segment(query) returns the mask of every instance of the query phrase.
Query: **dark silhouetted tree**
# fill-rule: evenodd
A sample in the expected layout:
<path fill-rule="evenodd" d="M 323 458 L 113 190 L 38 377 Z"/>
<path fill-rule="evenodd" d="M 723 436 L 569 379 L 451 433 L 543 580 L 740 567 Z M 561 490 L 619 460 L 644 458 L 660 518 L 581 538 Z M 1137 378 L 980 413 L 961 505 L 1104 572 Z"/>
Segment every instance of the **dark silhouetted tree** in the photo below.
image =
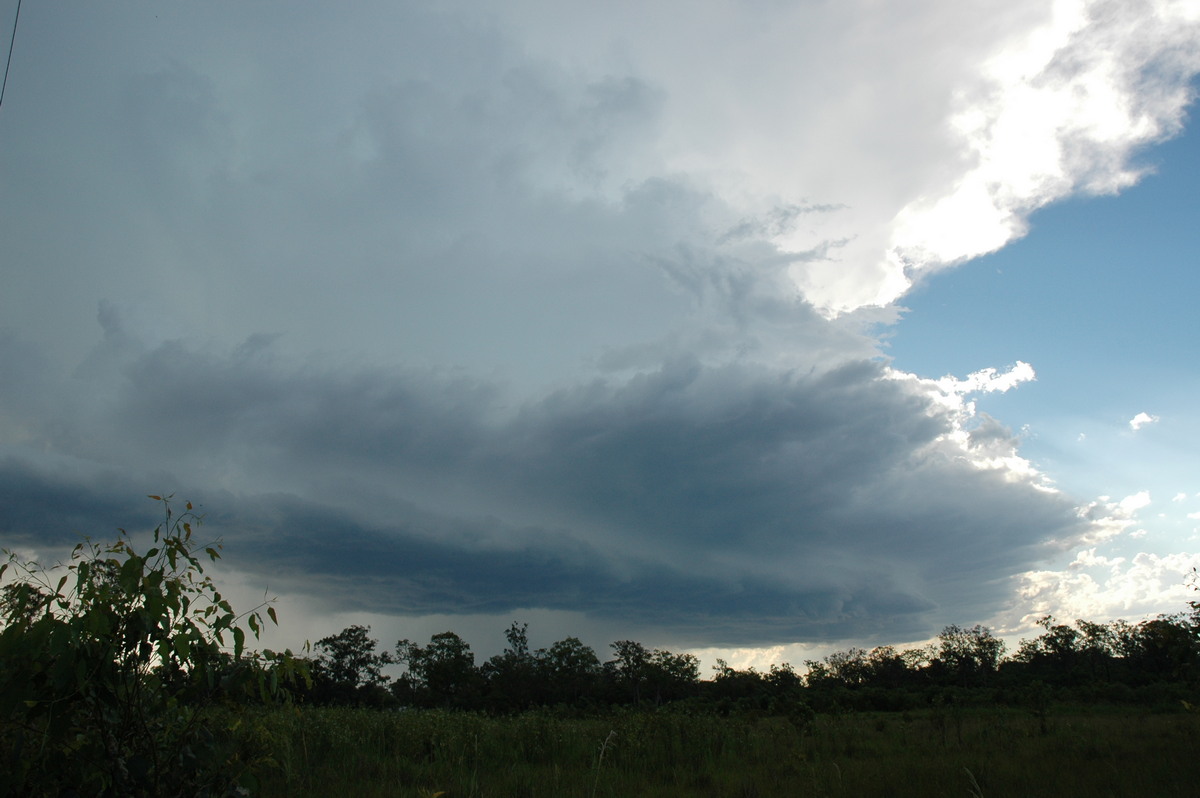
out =
<path fill-rule="evenodd" d="M 540 660 L 529 649 L 527 630 L 529 625 L 513 622 L 505 634 L 508 645 L 504 651 L 488 660 L 481 668 L 482 677 L 487 681 L 488 704 L 491 709 L 502 711 L 518 711 L 545 702 L 545 686 L 539 672 Z"/>
<path fill-rule="evenodd" d="M 541 656 L 541 670 L 546 680 L 549 702 L 577 704 L 584 699 L 597 697 L 602 669 L 595 651 L 575 637 L 568 637 L 551 645 Z"/>
<path fill-rule="evenodd" d="M 313 667 L 315 681 L 314 696 L 318 701 L 337 703 L 359 703 L 371 705 L 386 703 L 384 686 L 389 678 L 381 672 L 383 667 L 394 662 L 389 652 L 376 652 L 378 641 L 369 637 L 370 628 L 353 624 L 337 634 L 320 639 L 313 648 L 318 652 Z"/>
<path fill-rule="evenodd" d="M 396 661 L 407 666 L 408 672 L 399 682 L 400 686 L 395 692 L 401 698 L 411 697 L 418 703 L 431 706 L 462 707 L 473 706 L 479 699 L 483 682 L 481 673 L 474 663 L 474 656 L 468 644 L 454 632 L 448 632 L 432 635 L 429 645 L 422 647 L 405 639 L 397 642 Z"/>
<path fill-rule="evenodd" d="M 939 643 L 937 654 L 929 668 L 937 681 L 964 686 L 981 686 L 991 682 L 997 671 L 1006 647 L 1004 642 L 993 635 L 991 631 L 980 625 L 965 629 L 955 625 L 946 627 L 938 637 Z"/>
<path fill-rule="evenodd" d="M 616 657 L 603 665 L 605 674 L 622 699 L 637 704 L 641 703 L 648 676 L 647 671 L 651 653 L 640 643 L 628 640 L 611 643 Z"/>

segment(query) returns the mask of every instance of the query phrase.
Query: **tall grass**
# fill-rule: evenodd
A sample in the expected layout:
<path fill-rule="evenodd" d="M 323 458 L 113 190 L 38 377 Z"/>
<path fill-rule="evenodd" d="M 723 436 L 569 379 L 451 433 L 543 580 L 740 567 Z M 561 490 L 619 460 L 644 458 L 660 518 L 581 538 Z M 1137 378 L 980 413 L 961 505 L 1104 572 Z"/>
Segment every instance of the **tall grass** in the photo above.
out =
<path fill-rule="evenodd" d="M 781 718 L 724 718 L 673 713 L 625 712 L 590 718 L 567 718 L 544 712 L 504 718 L 466 714 L 306 708 L 265 713 L 257 720 L 274 742 L 276 767 L 263 773 L 264 796 L 419 796 L 443 792 L 446 798 L 597 796 L 704 796 L 738 798 L 761 796 L 1074 796 L 1194 796 L 1200 780 L 1200 716 L 1127 712 L 1117 714 L 1059 713 L 1045 732 L 1031 714 L 993 709 L 964 712 L 953 718 L 937 712 L 819 716 L 807 731 Z"/>

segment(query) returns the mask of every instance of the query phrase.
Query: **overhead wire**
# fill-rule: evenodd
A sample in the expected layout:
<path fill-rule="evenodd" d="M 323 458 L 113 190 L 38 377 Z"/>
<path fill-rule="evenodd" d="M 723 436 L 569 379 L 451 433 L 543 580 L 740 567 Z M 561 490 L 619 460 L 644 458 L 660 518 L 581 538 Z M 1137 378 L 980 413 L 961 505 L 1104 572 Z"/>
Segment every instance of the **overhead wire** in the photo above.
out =
<path fill-rule="evenodd" d="M 0 106 L 2 106 L 3 98 L 6 88 L 8 75 L 15 43 L 15 37 L 19 20 L 19 15 L 21 7 L 21 0 L 18 0 L 16 10 L 10 43 L 9 51 L 7 57 L 3 80 L 0 84 Z"/>

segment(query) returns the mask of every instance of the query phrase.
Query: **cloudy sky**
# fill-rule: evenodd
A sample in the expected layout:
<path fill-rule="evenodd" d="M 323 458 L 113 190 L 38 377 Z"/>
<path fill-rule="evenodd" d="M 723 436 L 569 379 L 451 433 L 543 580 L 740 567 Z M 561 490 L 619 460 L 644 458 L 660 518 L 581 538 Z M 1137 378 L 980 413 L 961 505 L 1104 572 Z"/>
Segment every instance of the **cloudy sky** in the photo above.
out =
<path fill-rule="evenodd" d="M 289 642 L 367 621 L 384 641 L 453 629 L 485 652 L 512 620 L 528 620 L 534 645 L 577 634 L 601 650 L 611 639 L 783 660 L 815 646 L 920 641 L 952 622 L 1018 632 L 1043 613 L 1097 620 L 1182 609 L 1200 538 L 1200 414 L 1198 410 L 1200 137 L 1188 120 L 1200 70 L 1200 8 L 1191 0 L 896 0 L 608 3 L 447 2 L 241 3 L 60 2 L 22 7 L 0 119 L 0 544 L 45 558 L 79 536 L 153 524 L 152 492 L 198 503 L 227 551 L 220 575 L 237 595 L 275 594 Z M 2 0 L 0 33 L 9 35 L 17 3 Z"/>

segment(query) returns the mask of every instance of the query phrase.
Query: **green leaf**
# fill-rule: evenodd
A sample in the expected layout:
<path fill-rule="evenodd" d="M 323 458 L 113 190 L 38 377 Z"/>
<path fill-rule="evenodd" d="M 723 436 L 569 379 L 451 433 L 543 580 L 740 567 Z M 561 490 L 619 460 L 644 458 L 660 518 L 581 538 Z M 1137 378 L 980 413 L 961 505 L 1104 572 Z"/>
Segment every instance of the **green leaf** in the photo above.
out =
<path fill-rule="evenodd" d="M 37 591 L 26 600 L 19 592 L 0 612 L 0 749 L 10 769 L 0 768 L 0 794 L 27 794 L 27 773 L 59 771 L 63 782 L 86 794 L 121 791 L 104 781 L 108 756 L 116 756 L 128 774 L 130 792 L 141 794 L 196 794 L 194 787 L 231 762 L 201 762 L 213 745 L 206 741 L 207 723 L 193 723 L 213 700 L 203 687 L 216 687 L 223 673 L 249 687 L 249 679 L 267 680 L 262 658 L 246 648 L 247 626 L 258 638 L 264 624 L 261 608 L 245 615 L 245 625 L 200 566 L 206 548 L 189 540 L 192 504 L 172 522 L 169 496 L 152 496 L 168 520 L 154 530 L 155 539 L 143 557 L 136 553 L 144 537 L 132 538 L 122 529 L 115 541 L 76 544 L 66 568 L 46 567 L 11 556 L 0 558 L 0 575 Z M 9 606 L 13 601 L 37 607 L 28 621 L 13 622 Z M 236 658 L 250 657 L 230 673 L 226 666 L 230 649 Z M 8 733 L 15 728 L 24 740 L 14 749 Z M 205 553 L 216 560 L 221 546 L 214 542 Z M 94 776 L 86 774 L 92 763 L 103 763 Z M 105 748 L 110 739 L 118 744 L 115 755 Z M 268 607 L 267 616 L 277 624 L 276 612 Z M 227 631 L 233 632 L 232 645 L 226 649 Z M 12 764 L 20 770 L 13 782 Z"/>
<path fill-rule="evenodd" d="M 278 625 L 278 621 L 276 612 L 274 606 L 267 606 L 267 613 L 270 618 L 275 625 Z"/>

